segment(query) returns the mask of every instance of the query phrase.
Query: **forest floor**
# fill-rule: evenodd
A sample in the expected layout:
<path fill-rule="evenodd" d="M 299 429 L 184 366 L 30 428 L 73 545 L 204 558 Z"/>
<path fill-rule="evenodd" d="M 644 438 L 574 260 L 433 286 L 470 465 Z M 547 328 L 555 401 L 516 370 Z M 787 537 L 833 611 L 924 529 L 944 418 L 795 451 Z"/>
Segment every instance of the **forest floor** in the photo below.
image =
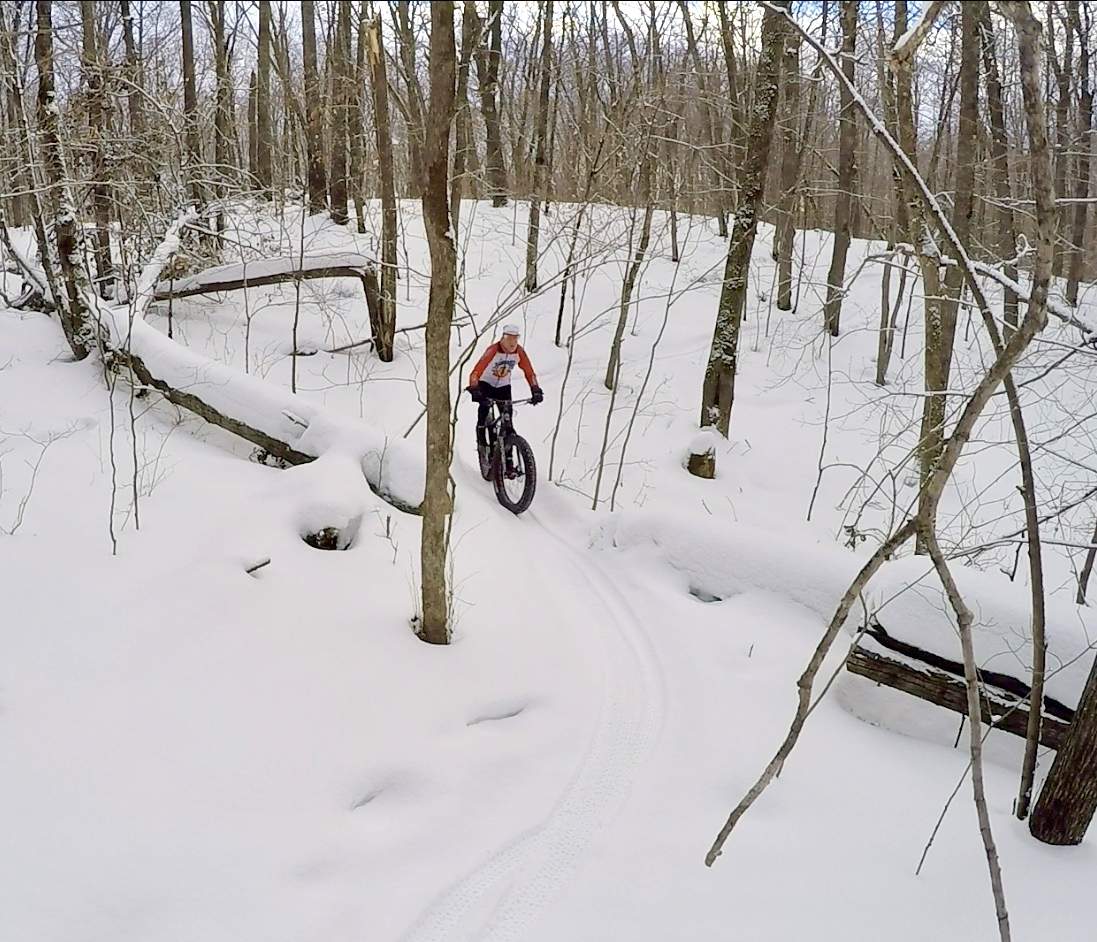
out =
<path fill-rule="evenodd" d="M 804 276 L 795 312 L 775 310 L 769 226 L 756 243 L 730 440 L 720 446 L 715 481 L 687 475 L 726 246 L 709 220 L 681 218 L 682 262 L 670 262 L 668 222 L 661 214 L 628 318 L 617 395 L 602 385 L 628 254 L 628 210 L 596 208 L 580 238 L 581 275 L 562 312 L 573 352 L 553 345 L 571 207 L 552 209 L 539 295 L 523 298 L 524 210 L 464 203 L 459 314 L 473 323 L 454 331 L 455 392 L 500 322 L 517 322 L 548 399 L 516 410 L 516 426 L 534 445 L 541 476 L 532 510 L 516 518 L 502 509 L 477 471 L 471 402 L 457 406 L 453 540 L 455 643 L 432 648 L 413 637 L 420 524 L 373 495 L 352 457 L 336 452 L 284 472 L 247 460 L 251 447 L 119 381 L 111 398 L 98 362 L 70 363 L 58 324 L 40 313 L 0 311 L 0 528 L 0 603 L 0 939 L 40 942 L 161 942 L 403 940 L 971 940 L 996 938 L 994 910 L 968 781 L 950 807 L 919 876 L 918 859 L 968 760 L 958 716 L 844 676 L 812 716 L 797 752 L 709 870 L 703 858 L 724 819 L 772 755 L 792 716 L 798 678 L 850 574 L 915 494 L 922 322 L 916 297 L 885 388 L 873 385 L 882 266 L 869 261 L 846 301 L 841 338 L 832 342 L 819 331 L 830 235 L 808 232 L 799 250 Z M 173 303 L 173 337 L 207 356 L 289 387 L 294 315 L 299 349 L 336 347 L 369 336 L 365 304 L 355 281 L 334 281 Z M 1097 844 L 1055 849 L 1036 842 L 1013 816 L 1020 744 L 997 732 L 988 741 L 987 787 L 1015 939 L 1084 942 L 1097 919 Z M 1091 366 L 1080 355 L 1051 372 L 1072 332 L 1053 322 L 1021 370 L 1043 498 L 1065 504 L 1095 485 Z M 364 420 L 397 440 L 416 422 L 425 394 L 422 331 L 398 334 L 396 361 L 383 365 L 366 349 L 296 358 L 298 392 L 335 413 Z M 999 396 L 961 464 L 941 510 L 944 539 L 952 550 L 992 541 L 1022 526 L 1010 427 Z M 957 564 L 981 629 L 980 662 L 1025 667 L 1026 567 L 1013 542 Z M 300 251 L 374 250 L 375 241 L 287 211 L 284 219 L 241 215 L 236 234 L 257 257 Z M 417 203 L 403 202 L 398 326 L 425 321 L 429 263 Z M 1097 634 L 1097 619 L 1072 604 L 1079 551 L 1047 548 L 1048 588 L 1063 649 Z M 940 592 L 922 582 L 888 628 L 932 648 L 956 643 Z M 962 314 L 953 387 L 970 389 L 989 353 L 979 324 Z M 1048 539 L 1087 543 L 1094 523 L 1084 505 L 1047 525 Z M 906 558 L 881 575 L 879 604 L 923 578 L 925 566 Z M 355 533 L 346 552 L 320 552 L 300 537 L 328 524 Z M 1056 693 L 1076 698 L 1086 662 L 1057 670 Z M 882 246 L 855 241 L 849 271 Z M 159 304 L 149 322 L 166 331 L 168 305 Z"/>

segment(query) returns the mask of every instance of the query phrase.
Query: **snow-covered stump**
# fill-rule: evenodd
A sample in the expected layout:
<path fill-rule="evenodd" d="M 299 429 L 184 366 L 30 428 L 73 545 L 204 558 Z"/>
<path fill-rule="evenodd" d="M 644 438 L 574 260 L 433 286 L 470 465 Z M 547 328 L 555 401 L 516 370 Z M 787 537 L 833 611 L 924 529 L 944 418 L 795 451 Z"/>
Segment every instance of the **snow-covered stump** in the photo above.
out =
<path fill-rule="evenodd" d="M 708 479 L 715 479 L 718 440 L 723 439 L 714 427 L 707 427 L 700 430 L 691 442 L 686 466 L 689 473 L 697 477 Z"/>

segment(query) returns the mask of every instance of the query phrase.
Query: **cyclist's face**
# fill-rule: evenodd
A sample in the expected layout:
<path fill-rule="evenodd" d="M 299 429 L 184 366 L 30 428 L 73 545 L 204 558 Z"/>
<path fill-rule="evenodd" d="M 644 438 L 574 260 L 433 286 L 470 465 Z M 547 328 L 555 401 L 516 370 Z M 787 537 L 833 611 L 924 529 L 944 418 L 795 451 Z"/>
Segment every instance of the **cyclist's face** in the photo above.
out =
<path fill-rule="evenodd" d="M 517 349 L 518 343 L 518 337 L 513 335 L 502 335 L 500 343 L 503 349 L 508 353 L 512 353 Z"/>

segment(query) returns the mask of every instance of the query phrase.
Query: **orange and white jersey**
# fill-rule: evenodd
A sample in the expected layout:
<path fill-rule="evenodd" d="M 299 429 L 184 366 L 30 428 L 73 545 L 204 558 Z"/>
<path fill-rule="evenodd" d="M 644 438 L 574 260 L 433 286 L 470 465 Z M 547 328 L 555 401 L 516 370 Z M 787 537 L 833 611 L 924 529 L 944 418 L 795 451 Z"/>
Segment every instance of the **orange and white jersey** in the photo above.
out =
<path fill-rule="evenodd" d="M 481 382 L 497 388 L 510 386 L 512 374 L 516 366 L 521 369 L 530 387 L 538 385 L 532 365 L 523 347 L 519 344 L 513 353 L 505 352 L 500 343 L 496 342 L 490 346 L 472 370 L 469 386 Z"/>

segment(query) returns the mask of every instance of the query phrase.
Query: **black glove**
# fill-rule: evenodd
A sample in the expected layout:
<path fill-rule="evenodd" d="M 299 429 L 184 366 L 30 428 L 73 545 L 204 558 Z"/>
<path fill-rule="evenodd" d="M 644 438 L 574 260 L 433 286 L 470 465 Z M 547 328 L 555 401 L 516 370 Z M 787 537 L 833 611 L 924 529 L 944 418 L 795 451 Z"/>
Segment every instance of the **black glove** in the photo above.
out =
<path fill-rule="evenodd" d="M 535 405 L 541 403 L 544 399 L 544 395 L 540 386 L 533 386 L 531 389 L 531 404 Z"/>
<path fill-rule="evenodd" d="M 473 401 L 478 403 L 482 401 L 483 396 L 478 384 L 468 386 L 467 389 Z"/>

